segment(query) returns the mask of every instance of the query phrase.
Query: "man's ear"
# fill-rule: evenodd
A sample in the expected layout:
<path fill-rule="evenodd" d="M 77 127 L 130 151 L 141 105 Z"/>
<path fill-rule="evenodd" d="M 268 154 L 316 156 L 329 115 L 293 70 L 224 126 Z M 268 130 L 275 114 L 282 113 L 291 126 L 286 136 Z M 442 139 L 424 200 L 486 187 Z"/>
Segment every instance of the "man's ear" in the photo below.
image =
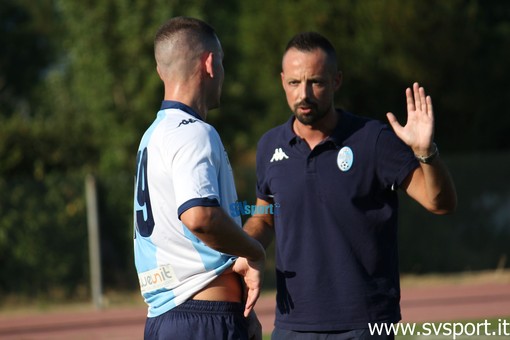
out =
<path fill-rule="evenodd" d="M 162 81 L 164 79 L 162 70 L 160 68 L 158 64 L 156 68 L 156 69 L 159 76 Z"/>
<path fill-rule="evenodd" d="M 334 87 L 335 91 L 339 89 L 341 87 L 343 79 L 343 76 L 341 71 L 338 71 L 336 77 L 335 75 L 334 83 Z"/>
<path fill-rule="evenodd" d="M 211 52 L 208 52 L 204 54 L 204 59 L 205 71 L 209 76 L 210 78 L 214 78 L 214 66 L 213 68 L 215 55 Z"/>

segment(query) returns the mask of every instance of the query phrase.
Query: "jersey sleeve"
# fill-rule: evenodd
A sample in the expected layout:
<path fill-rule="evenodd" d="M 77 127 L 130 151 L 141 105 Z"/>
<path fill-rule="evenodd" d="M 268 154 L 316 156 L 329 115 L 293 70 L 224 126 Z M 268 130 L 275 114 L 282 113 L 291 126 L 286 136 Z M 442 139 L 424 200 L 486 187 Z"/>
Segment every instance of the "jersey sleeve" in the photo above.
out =
<path fill-rule="evenodd" d="M 201 127 L 193 130 L 193 136 L 188 135 L 186 136 L 181 135 L 181 146 L 172 157 L 172 164 L 171 168 L 173 181 L 175 188 L 176 204 L 178 208 L 178 214 L 179 218 L 184 211 L 196 206 L 220 206 L 219 197 L 219 185 L 218 178 L 220 163 L 220 157 L 216 143 L 216 139 L 213 131 Z"/>
<path fill-rule="evenodd" d="M 266 174 L 267 167 L 269 162 L 267 157 L 268 151 L 267 143 L 265 143 L 265 136 L 263 136 L 259 142 L 257 147 L 256 164 L 256 175 L 257 179 L 256 184 L 256 197 L 268 202 L 272 201 L 273 197 L 271 192 Z"/>
<path fill-rule="evenodd" d="M 378 176 L 384 186 L 388 188 L 395 189 L 399 187 L 402 183 L 411 173 L 415 169 L 419 166 L 419 164 L 410 148 L 391 130 L 389 126 L 386 126 L 380 130 L 376 145 L 376 160 Z"/>

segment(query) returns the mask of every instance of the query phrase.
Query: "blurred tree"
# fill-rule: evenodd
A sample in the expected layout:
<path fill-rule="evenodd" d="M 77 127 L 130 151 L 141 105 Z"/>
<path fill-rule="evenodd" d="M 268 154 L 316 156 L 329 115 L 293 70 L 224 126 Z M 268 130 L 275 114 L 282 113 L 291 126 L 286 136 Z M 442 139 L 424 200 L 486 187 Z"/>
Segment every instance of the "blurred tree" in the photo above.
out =
<path fill-rule="evenodd" d="M 132 251 L 132 182 L 137 145 L 143 132 L 154 118 L 163 96 L 163 91 L 155 69 L 153 54 L 153 37 L 158 27 L 168 18 L 178 15 L 203 16 L 205 1 L 178 1 L 108 0 L 80 2 L 66 1 L 45 1 L 35 7 L 32 2 L 23 0 L 16 3 L 2 2 L 2 17 L 6 14 L 6 24 L 2 19 L 2 37 L 10 51 L 2 61 L 1 81 L 14 79 L 13 86 L 2 87 L 4 97 L 14 103 L 31 103 L 23 113 L 14 106 L 3 108 L 0 123 L 0 188 L 5 194 L 0 202 L 3 217 L 0 223 L 0 261 L 2 268 L 24 268 L 25 275 L 33 275 L 33 268 L 48 267 L 47 271 L 37 270 L 42 284 L 36 288 L 42 291 L 56 283 L 73 287 L 87 282 L 86 247 L 83 237 L 86 226 L 82 186 L 85 173 L 94 173 L 99 180 L 102 245 L 105 283 L 132 287 L 137 283 L 133 268 Z M 38 60 L 38 50 L 25 51 L 24 45 L 36 44 L 45 31 L 53 33 L 47 37 L 49 50 Z M 14 272 L 1 270 L 0 277 L 6 291 L 26 289 L 7 279 Z M 40 234 L 65 243 L 76 251 L 64 256 L 65 247 L 53 247 Z M 34 255 L 28 264 L 14 254 L 22 254 L 28 246 Z M 24 69 L 20 63 L 29 64 L 22 79 L 10 71 Z M 72 178 L 73 192 L 65 194 L 66 181 Z M 51 258 L 35 255 L 51 247 Z M 55 202 L 50 210 L 34 202 Z M 39 30 L 38 22 L 47 24 L 46 31 Z M 30 89 L 32 96 L 22 93 L 21 89 Z M 74 270 L 56 270 L 74 265 Z M 81 266 L 76 266 L 76 259 L 81 259 Z M 10 267 L 2 265 L 12 260 Z"/>
<path fill-rule="evenodd" d="M 163 89 L 156 72 L 153 54 L 153 37 L 160 25 L 170 17 L 178 15 L 202 16 L 204 1 L 186 1 L 99 0 L 82 2 L 59 1 L 56 6 L 63 25 L 66 29 L 60 47 L 62 54 L 48 75 L 44 98 L 51 98 L 51 102 L 46 102 L 47 111 L 42 113 L 48 118 L 59 122 L 65 134 L 61 140 L 65 145 L 67 157 L 80 157 L 80 168 L 97 175 L 100 183 L 100 198 L 102 249 L 104 256 L 104 271 L 112 275 L 104 275 L 107 284 L 130 285 L 136 281 L 136 275 L 128 275 L 126 280 L 126 273 L 134 273 L 132 262 L 132 199 L 132 181 L 137 147 L 142 134 L 154 118 L 163 97 Z M 88 151 L 77 154 L 78 150 Z"/>
<path fill-rule="evenodd" d="M 427 2 L 411 1 L 404 3 L 393 0 L 363 2 L 362 9 L 367 19 L 358 27 L 363 29 L 361 37 L 380 36 L 380 43 L 368 49 L 368 59 L 366 46 L 375 39 L 366 39 L 364 44 L 358 44 L 358 50 L 362 52 L 354 59 L 373 69 L 368 72 L 375 76 L 367 79 L 367 70 L 358 65 L 356 78 L 363 79 L 365 89 L 379 97 L 362 104 L 370 114 L 384 119 L 384 113 L 389 110 L 398 110 L 404 119 L 403 87 L 419 80 L 433 97 L 437 114 L 436 137 L 443 150 L 459 152 L 510 148 L 508 138 L 504 143 L 501 126 L 510 127 L 510 121 L 507 114 L 496 124 L 487 119 L 488 111 L 492 114 L 502 104 L 493 98 L 503 98 L 510 89 L 510 85 L 501 81 L 500 72 L 508 71 L 508 63 L 501 63 L 510 51 L 501 34 L 507 29 L 506 36 L 508 40 L 508 24 L 510 5 L 502 2 L 458 0 L 445 2 L 436 0 Z M 354 90 L 355 107 L 362 103 L 362 87 Z"/>
<path fill-rule="evenodd" d="M 510 71 L 510 3 L 496 0 L 405 1 L 383 0 L 312 2 L 308 0 L 211 1 L 199 0 L 101 0 L 77 1 L 55 0 L 2 0 L 0 4 L 0 173 L 0 288 L 10 291 L 21 287 L 8 278 L 20 274 L 25 280 L 37 270 L 39 288 L 60 282 L 76 287 L 86 281 L 84 234 L 85 222 L 82 179 L 90 171 L 98 177 L 103 248 L 107 284 L 133 286 L 137 283 L 132 264 L 132 183 L 135 153 L 140 137 L 155 116 L 164 91 L 155 71 L 152 48 L 154 34 L 160 24 L 176 14 L 203 18 L 216 28 L 225 52 L 225 77 L 221 108 L 210 113 L 208 120 L 218 129 L 232 161 L 241 198 L 253 197 L 255 144 L 265 131 L 285 121 L 290 115 L 281 86 L 281 57 L 287 41 L 299 31 L 316 30 L 327 36 L 337 49 L 345 81 L 337 96 L 337 104 L 352 112 L 384 120 L 388 110 L 405 119 L 404 88 L 419 80 L 432 96 L 437 114 L 437 140 L 444 153 L 510 149 L 510 140 L 506 137 L 510 121 L 503 102 L 510 91 L 510 84 L 505 77 Z"/>
<path fill-rule="evenodd" d="M 52 43 L 58 28 L 50 21 L 54 16 L 52 0 L 43 0 L 36 3 L 25 0 L 5 0 L 0 3 L 0 117 L 9 117 L 14 114 L 25 115 L 30 115 L 31 98 L 34 89 L 44 76 L 46 67 L 50 65 L 55 55 Z"/>
<path fill-rule="evenodd" d="M 405 114 L 404 89 L 419 80 L 433 97 L 437 115 L 437 138 L 443 150 L 456 152 L 510 148 L 510 142 L 503 131 L 510 129 L 510 116 L 505 114 L 500 116 L 502 99 L 510 90 L 510 84 L 503 80 L 509 66 L 510 49 L 507 43 L 510 35 L 510 3 L 499 1 L 452 0 L 448 1 L 431 0 L 426 2 L 416 1 L 380 0 L 324 2 L 262 0 L 258 2 L 243 2 L 241 7 L 239 39 L 240 59 L 238 73 L 241 80 L 236 87 L 237 93 L 244 98 L 242 104 L 245 130 L 235 135 L 242 138 L 244 147 L 251 149 L 260 135 L 269 128 L 284 121 L 289 114 L 281 88 L 279 76 L 281 55 L 289 38 L 299 31 L 317 30 L 328 37 L 337 49 L 345 81 L 337 96 L 337 103 L 348 110 L 385 121 L 386 111 L 393 111 L 404 120 Z M 487 119 L 489 114 L 498 118 Z"/>

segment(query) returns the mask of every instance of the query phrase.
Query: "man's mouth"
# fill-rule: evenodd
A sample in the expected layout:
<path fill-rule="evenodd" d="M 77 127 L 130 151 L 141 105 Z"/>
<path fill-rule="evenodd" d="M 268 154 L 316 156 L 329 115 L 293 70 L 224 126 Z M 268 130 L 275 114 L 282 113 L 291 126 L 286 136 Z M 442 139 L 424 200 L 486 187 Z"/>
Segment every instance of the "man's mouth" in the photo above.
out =
<path fill-rule="evenodd" d="M 312 107 L 308 106 L 298 106 L 298 111 L 302 113 L 310 113 L 312 111 Z"/>
<path fill-rule="evenodd" d="M 312 105 L 311 105 L 308 103 L 300 103 L 296 105 L 298 110 L 308 112 L 312 110 Z"/>

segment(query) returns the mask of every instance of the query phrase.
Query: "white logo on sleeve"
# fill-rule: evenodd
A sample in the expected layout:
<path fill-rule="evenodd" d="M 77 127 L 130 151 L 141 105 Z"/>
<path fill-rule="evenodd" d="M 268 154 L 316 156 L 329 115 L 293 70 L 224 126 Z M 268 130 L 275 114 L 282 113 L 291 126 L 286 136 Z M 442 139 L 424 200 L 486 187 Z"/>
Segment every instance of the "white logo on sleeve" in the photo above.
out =
<path fill-rule="evenodd" d="M 289 158 L 282 149 L 283 148 L 276 148 L 274 153 L 270 161 L 271 162 L 276 161 L 280 161 L 284 159 L 288 159 Z"/>
<path fill-rule="evenodd" d="M 346 146 L 339 151 L 337 158 L 337 164 L 340 170 L 344 172 L 348 171 L 351 167 L 353 163 L 353 154 L 352 149 Z"/>

